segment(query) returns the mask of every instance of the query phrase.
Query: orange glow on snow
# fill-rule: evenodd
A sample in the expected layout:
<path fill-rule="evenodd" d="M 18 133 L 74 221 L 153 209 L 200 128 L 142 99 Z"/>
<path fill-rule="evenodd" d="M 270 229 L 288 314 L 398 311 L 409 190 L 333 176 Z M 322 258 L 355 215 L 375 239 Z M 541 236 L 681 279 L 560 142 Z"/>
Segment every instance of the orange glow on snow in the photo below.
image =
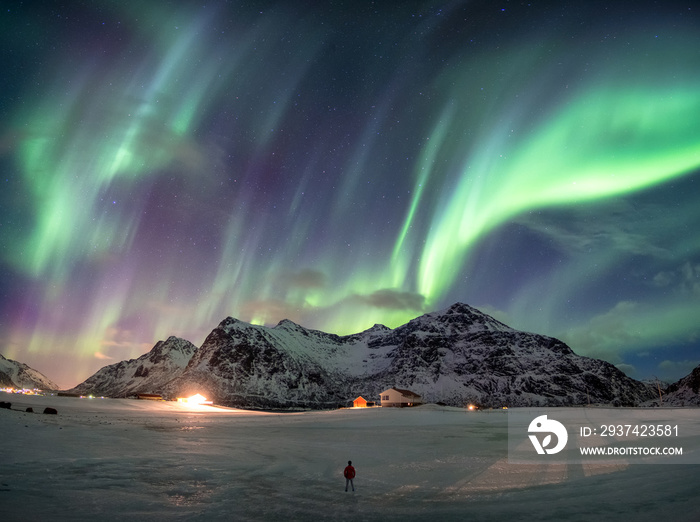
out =
<path fill-rule="evenodd" d="M 196 394 L 187 398 L 177 398 L 178 402 L 185 403 L 193 405 L 210 405 L 214 403 L 208 399 L 200 394 Z"/>

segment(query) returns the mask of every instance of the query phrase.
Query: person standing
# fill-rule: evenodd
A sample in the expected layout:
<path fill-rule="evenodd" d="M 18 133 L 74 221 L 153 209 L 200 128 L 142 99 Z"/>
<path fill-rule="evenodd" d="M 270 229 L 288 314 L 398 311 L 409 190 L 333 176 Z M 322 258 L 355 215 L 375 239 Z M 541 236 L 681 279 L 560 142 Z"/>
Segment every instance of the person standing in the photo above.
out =
<path fill-rule="evenodd" d="M 352 491 L 355 492 L 353 480 L 356 474 L 355 469 L 352 465 L 352 461 L 348 461 L 348 466 L 344 470 L 344 476 L 346 479 L 346 484 L 345 491 L 348 492 L 348 484 L 352 486 Z"/>

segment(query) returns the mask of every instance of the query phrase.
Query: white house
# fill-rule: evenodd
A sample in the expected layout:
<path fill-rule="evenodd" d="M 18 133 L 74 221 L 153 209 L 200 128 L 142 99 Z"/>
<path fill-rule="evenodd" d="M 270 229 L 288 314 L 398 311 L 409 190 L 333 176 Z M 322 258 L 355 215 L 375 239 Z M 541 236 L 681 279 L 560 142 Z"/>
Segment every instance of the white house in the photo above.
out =
<path fill-rule="evenodd" d="M 422 404 L 422 400 L 419 395 L 409 390 L 396 388 L 390 388 L 380 393 L 381 407 L 407 407 Z"/>

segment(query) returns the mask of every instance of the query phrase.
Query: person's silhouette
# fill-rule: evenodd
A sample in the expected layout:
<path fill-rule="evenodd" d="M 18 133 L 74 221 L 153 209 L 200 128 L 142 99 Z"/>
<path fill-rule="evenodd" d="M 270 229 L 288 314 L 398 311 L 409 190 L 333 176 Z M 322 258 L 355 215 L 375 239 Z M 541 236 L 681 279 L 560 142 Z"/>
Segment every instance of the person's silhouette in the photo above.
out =
<path fill-rule="evenodd" d="M 354 486 L 353 480 L 355 477 L 356 473 L 355 469 L 352 465 L 352 461 L 348 461 L 348 466 L 344 470 L 344 476 L 346 479 L 346 484 L 345 491 L 348 492 L 348 485 L 352 485 L 352 491 L 355 491 Z"/>

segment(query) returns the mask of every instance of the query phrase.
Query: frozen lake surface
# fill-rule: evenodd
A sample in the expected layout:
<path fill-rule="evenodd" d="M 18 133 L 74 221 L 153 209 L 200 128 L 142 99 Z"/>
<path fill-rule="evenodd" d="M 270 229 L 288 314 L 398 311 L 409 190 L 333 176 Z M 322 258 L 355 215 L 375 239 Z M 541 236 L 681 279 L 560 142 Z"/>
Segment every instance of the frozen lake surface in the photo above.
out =
<path fill-rule="evenodd" d="M 301 413 L 262 413 L 165 402 L 12 395 L 0 393 L 0 400 L 11 402 L 13 410 L 0 409 L 0 429 L 4 448 L 0 474 L 0 510 L 2 521 L 55 520 L 121 520 L 132 517 L 141 520 L 374 520 L 640 521 L 670 519 L 675 522 L 700 520 L 700 465 L 516 465 L 507 463 L 507 414 L 502 411 L 474 412 L 428 405 L 413 409 L 356 409 Z M 342 470 L 350 459 L 356 468 L 355 493 L 346 492 Z M 48 406 L 58 409 L 58 416 L 23 412 L 30 405 L 38 413 Z"/>

